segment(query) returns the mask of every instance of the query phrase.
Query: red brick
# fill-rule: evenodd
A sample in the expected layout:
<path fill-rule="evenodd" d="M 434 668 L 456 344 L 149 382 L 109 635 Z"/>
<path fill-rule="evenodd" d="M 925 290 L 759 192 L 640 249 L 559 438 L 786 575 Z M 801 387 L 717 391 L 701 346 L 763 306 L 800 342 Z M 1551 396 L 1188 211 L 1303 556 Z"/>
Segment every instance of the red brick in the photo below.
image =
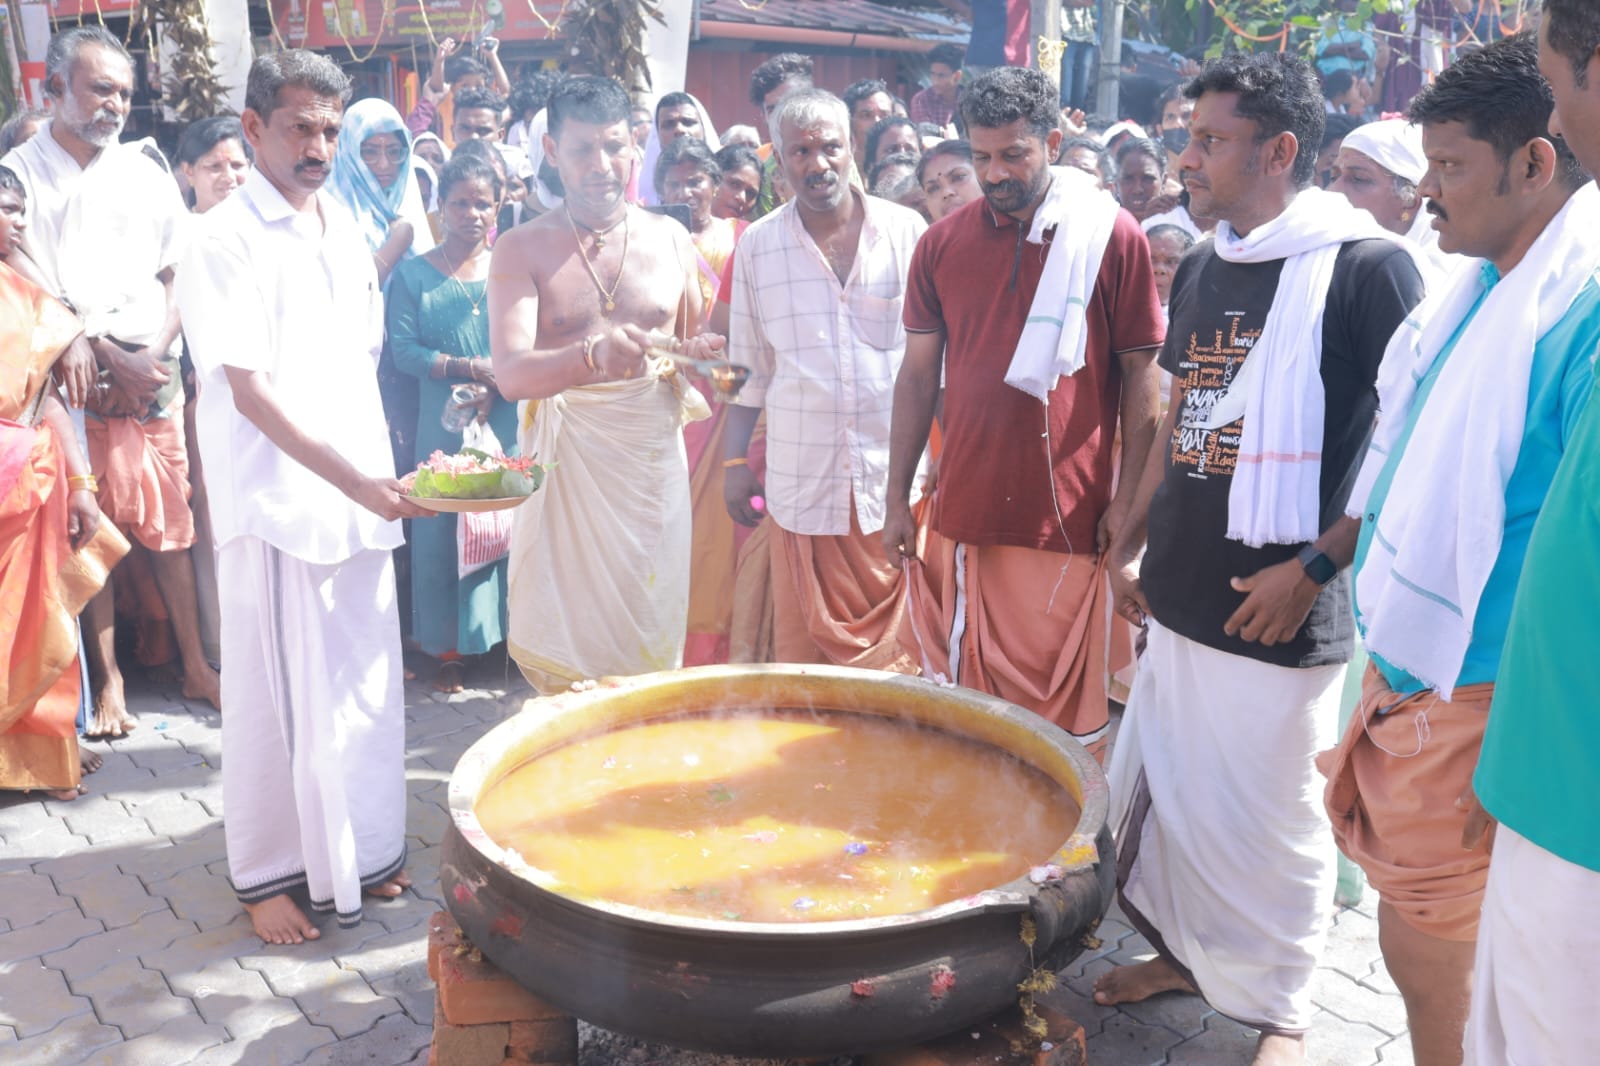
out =
<path fill-rule="evenodd" d="M 576 1064 L 578 1052 L 578 1035 L 576 1019 L 568 1017 L 537 1022 L 512 1022 L 506 1051 L 508 1062 L 545 1064 L 568 1063 Z"/>
<path fill-rule="evenodd" d="M 445 1017 L 442 1010 L 442 997 L 437 997 L 430 1060 L 438 1066 L 498 1066 L 503 1060 L 509 1035 L 509 1023 L 479 1024 L 451 1024 Z"/>
<path fill-rule="evenodd" d="M 473 1025 L 485 1023 L 553 1021 L 570 1017 L 561 1010 L 532 995 L 463 941 L 453 920 L 446 912 L 437 912 L 430 921 L 429 942 L 429 973 L 439 987 L 445 1016 L 455 1025 Z"/>
<path fill-rule="evenodd" d="M 443 951 L 459 942 L 453 917 L 447 911 L 441 910 L 430 916 L 429 923 L 427 966 L 430 979 L 437 985 L 439 979 L 438 960 Z"/>
<path fill-rule="evenodd" d="M 992 1020 L 922 1045 L 870 1054 L 863 1059 L 863 1066 L 1016 1066 L 1085 1066 L 1087 1060 L 1083 1028 L 1070 1018 L 1040 1004 L 1036 1011 L 1049 1027 L 1045 1040 L 1051 1048 L 1031 1053 L 1018 1053 L 1011 1050 L 1013 1043 L 1022 1041 L 1024 1036 L 1019 1009 L 1013 1009 Z"/>

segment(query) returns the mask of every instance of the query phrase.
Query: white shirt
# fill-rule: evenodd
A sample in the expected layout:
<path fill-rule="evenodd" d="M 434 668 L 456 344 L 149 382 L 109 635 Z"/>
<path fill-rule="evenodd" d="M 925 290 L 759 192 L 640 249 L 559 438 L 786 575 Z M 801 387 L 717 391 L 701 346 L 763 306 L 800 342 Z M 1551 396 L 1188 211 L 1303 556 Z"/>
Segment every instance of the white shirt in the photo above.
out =
<path fill-rule="evenodd" d="M 52 124 L 46 124 L 33 138 L 7 153 L 1 163 L 16 172 L 26 188 L 27 229 L 22 246 L 39 267 L 47 286 L 82 316 L 89 337 L 110 336 L 131 344 L 147 344 L 161 332 L 167 317 L 166 290 L 156 275 L 180 261 L 188 214 L 173 178 L 142 150 L 144 142 L 113 143 L 102 150 L 83 168 L 54 138 Z"/>
<path fill-rule="evenodd" d="M 1185 231 L 1196 241 L 1204 240 L 1207 235 L 1201 231 L 1188 210 L 1180 204 L 1168 211 L 1148 217 L 1141 224 L 1142 230 L 1147 234 L 1154 228 L 1164 225 L 1172 225 Z"/>
<path fill-rule="evenodd" d="M 278 402 L 292 422 L 332 447 L 368 477 L 393 477 L 395 472 L 375 375 L 382 336 L 383 308 L 374 263 L 355 221 L 328 191 L 316 196 L 321 215 L 297 212 L 259 171 L 252 171 L 241 189 L 201 218 L 190 250 L 176 275 L 179 306 L 199 385 L 197 426 L 217 547 L 243 535 L 259 538 L 290 555 L 313 564 L 336 564 L 365 549 L 391 549 L 402 544 L 401 524 L 380 519 L 279 449 L 236 408 L 223 366 L 268 373 Z"/>
<path fill-rule="evenodd" d="M 855 262 L 843 287 L 803 225 L 794 201 L 750 226 L 736 248 L 729 342 L 732 360 L 752 370 L 735 403 L 766 410 L 767 458 L 765 491 L 768 511 L 783 529 L 805 535 L 844 535 L 850 532 L 852 503 L 862 532 L 878 532 L 884 525 L 894 384 L 904 355 L 905 339 L 902 312 L 912 252 L 927 226 L 916 212 L 852 190 L 865 213 Z"/>

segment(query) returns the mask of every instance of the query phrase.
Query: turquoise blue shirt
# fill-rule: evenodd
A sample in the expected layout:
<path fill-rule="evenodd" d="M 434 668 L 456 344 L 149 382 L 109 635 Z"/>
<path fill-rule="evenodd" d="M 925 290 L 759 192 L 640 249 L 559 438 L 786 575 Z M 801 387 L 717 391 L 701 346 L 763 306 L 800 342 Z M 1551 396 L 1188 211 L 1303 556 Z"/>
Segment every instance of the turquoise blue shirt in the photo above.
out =
<path fill-rule="evenodd" d="M 1494 817 L 1539 846 L 1575 864 L 1600 872 L 1600 817 L 1596 817 L 1600 787 L 1600 401 L 1589 402 L 1575 426 L 1532 531 L 1508 629 L 1490 716 L 1474 783 L 1479 799 Z M 1591 354 L 1596 351 L 1600 316 L 1591 300 L 1587 317 L 1573 338 L 1587 337 Z"/>
<path fill-rule="evenodd" d="M 1455 687 L 1497 681 L 1502 654 L 1514 598 L 1532 530 L 1581 414 L 1585 411 L 1594 383 L 1594 356 L 1600 344 L 1600 284 L 1592 277 L 1564 316 L 1537 343 L 1533 353 L 1523 441 L 1505 492 L 1505 522 L 1500 550 L 1477 607 L 1471 638 Z M 1494 265 L 1483 263 L 1484 290 L 1421 382 L 1407 422 L 1376 481 L 1359 534 L 1354 565 L 1359 574 L 1397 468 L 1420 415 L 1444 365 L 1500 276 Z M 1373 653 L 1372 659 L 1394 691 L 1406 695 L 1424 690 L 1424 683 Z M 1366 634 L 1358 593 L 1355 598 L 1358 627 Z"/>

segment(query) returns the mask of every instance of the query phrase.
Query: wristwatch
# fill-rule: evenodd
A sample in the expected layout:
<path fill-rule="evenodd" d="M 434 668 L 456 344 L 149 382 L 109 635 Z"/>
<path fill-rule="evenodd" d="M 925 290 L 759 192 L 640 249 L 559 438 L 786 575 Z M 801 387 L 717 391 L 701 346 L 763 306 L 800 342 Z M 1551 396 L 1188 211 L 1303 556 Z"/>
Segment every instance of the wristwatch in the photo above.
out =
<path fill-rule="evenodd" d="M 1309 579 L 1319 586 L 1325 587 L 1332 582 L 1338 573 L 1338 567 L 1325 554 L 1318 550 L 1313 543 L 1300 550 L 1297 559 Z"/>

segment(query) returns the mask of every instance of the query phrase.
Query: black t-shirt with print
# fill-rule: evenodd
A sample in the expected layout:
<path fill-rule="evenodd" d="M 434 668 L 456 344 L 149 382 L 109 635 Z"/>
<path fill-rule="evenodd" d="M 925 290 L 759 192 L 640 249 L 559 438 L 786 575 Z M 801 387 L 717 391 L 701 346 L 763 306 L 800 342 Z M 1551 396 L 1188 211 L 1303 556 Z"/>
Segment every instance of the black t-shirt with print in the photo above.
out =
<path fill-rule="evenodd" d="M 1142 566 L 1142 584 L 1153 615 L 1164 627 L 1206 646 L 1276 665 L 1308 667 L 1349 661 L 1354 635 L 1348 571 L 1343 572 L 1318 597 L 1303 627 L 1290 642 L 1269 647 L 1226 635 L 1222 626 L 1245 599 L 1229 581 L 1294 558 L 1303 545 L 1268 545 L 1258 549 L 1227 538 L 1229 496 L 1243 419 L 1215 431 L 1183 428 L 1181 418 L 1166 448 L 1166 473 L 1149 509 L 1149 545 Z M 1370 438 L 1376 414 L 1376 374 L 1389 338 L 1423 294 L 1423 283 L 1408 253 L 1388 240 L 1363 240 L 1348 243 L 1338 252 L 1324 317 L 1321 374 L 1327 400 L 1321 476 L 1322 529 L 1328 528 L 1341 515 Z M 1277 287 L 1284 261 L 1245 264 L 1223 261 L 1208 241 L 1186 255 L 1173 279 L 1170 328 L 1158 362 L 1192 391 L 1218 393 L 1232 380 L 1260 334 Z"/>

